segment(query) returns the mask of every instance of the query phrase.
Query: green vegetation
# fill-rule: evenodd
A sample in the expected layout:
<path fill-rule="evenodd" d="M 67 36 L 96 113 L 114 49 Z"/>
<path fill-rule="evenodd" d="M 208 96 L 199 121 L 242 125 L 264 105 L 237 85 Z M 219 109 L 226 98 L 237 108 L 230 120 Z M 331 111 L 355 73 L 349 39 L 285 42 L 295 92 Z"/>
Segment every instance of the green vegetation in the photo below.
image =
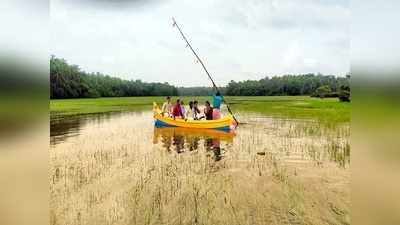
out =
<path fill-rule="evenodd" d="M 132 111 L 142 109 L 151 109 L 153 101 L 160 102 L 165 98 L 161 97 L 114 97 L 112 98 L 94 98 L 72 99 L 68 99 L 50 100 L 50 110 L 51 116 L 57 116 L 78 115 L 85 114 L 102 113 L 109 112 Z"/>
<path fill-rule="evenodd" d="M 237 113 L 248 112 L 253 112 L 265 114 L 269 116 L 296 118 L 304 118 L 317 119 L 326 122 L 336 123 L 337 122 L 346 122 L 350 121 L 350 104 L 342 102 L 335 98 L 329 98 L 325 99 L 313 98 L 306 96 L 267 96 L 257 97 L 253 96 L 241 97 L 231 96 L 225 98 L 231 105 L 232 110 Z M 161 104 L 164 100 L 164 97 L 117 97 L 113 98 L 77 99 L 50 100 L 50 111 L 52 117 L 57 116 L 77 115 L 84 114 L 140 110 L 150 110 L 153 102 L 157 102 Z M 187 104 L 189 100 L 196 99 L 202 104 L 205 100 L 210 100 L 210 97 L 203 96 L 199 97 L 193 97 L 187 96 L 181 98 Z"/>
<path fill-rule="evenodd" d="M 209 96 L 215 92 L 212 87 L 180 87 L 178 88 L 167 83 L 147 83 L 140 80 L 124 80 L 99 73 L 87 73 L 81 70 L 78 66 L 68 64 L 66 60 L 57 58 L 53 55 L 50 60 L 50 99 L 84 98 L 111 97 L 154 96 L 164 96 L 168 95 L 173 96 Z M 317 97 L 340 97 L 341 100 L 346 101 L 350 100 L 350 76 L 342 77 L 337 77 L 332 75 L 312 74 L 304 74 L 302 75 L 289 75 L 268 77 L 258 80 L 250 80 L 237 82 L 232 81 L 225 87 L 220 88 L 223 95 L 234 96 L 307 96 L 314 95 Z M 322 91 L 323 96 L 318 95 Z"/>
<path fill-rule="evenodd" d="M 83 71 L 77 65 L 69 65 L 64 59 L 60 59 L 52 56 L 50 60 L 50 99 L 80 98 L 114 97 L 139 96 L 154 96 L 177 95 L 177 88 L 167 83 L 147 83 L 140 80 L 124 80 L 97 73 L 93 73 L 89 74 Z"/>
<path fill-rule="evenodd" d="M 344 88 L 349 88 L 350 84 L 350 75 L 343 77 L 336 77 L 332 75 L 324 75 L 320 74 L 316 75 L 312 74 L 306 74 L 302 75 L 295 75 L 275 76 L 271 78 L 267 77 L 260 80 L 250 80 L 238 82 L 231 81 L 226 88 L 226 95 L 233 96 L 292 96 L 305 95 L 309 96 L 315 93 L 316 90 L 322 86 L 329 89 L 330 92 L 337 92 Z"/>
<path fill-rule="evenodd" d="M 337 92 L 331 90 L 331 88 L 327 85 L 320 86 L 320 87 L 316 89 L 316 90 L 311 96 L 311 97 L 328 98 L 337 98 L 342 102 L 350 102 L 350 88 L 349 84 L 344 84 L 343 86 L 342 84 Z"/>
<path fill-rule="evenodd" d="M 182 95 L 186 104 L 191 100 L 196 99 L 201 103 L 210 98 L 214 91 L 211 87 L 183 87 L 177 88 L 167 83 L 146 83 L 139 80 L 123 80 L 98 73 L 94 74 L 89 74 L 80 70 L 78 66 L 68 64 L 65 60 L 52 56 L 50 60 L 50 95 L 51 99 L 50 104 L 51 117 L 87 114 L 151 109 L 153 102 L 163 103 L 165 95 L 175 96 Z M 288 75 L 270 78 L 266 77 L 260 80 L 250 80 L 238 82 L 232 81 L 225 87 L 220 88 L 224 95 L 230 95 L 226 99 L 231 105 L 232 110 L 239 113 L 244 112 L 255 112 L 273 116 L 295 118 L 310 118 L 331 123 L 350 121 L 349 104 L 345 101 L 350 101 L 350 76 L 342 77 L 308 74 L 303 75 Z M 326 97 L 340 97 L 332 99 L 323 99 Z M 321 99 L 303 96 L 312 95 Z"/>
<path fill-rule="evenodd" d="M 318 97 L 322 98 L 329 97 L 332 95 L 332 92 L 331 88 L 327 85 L 323 85 L 316 89 L 316 90 L 312 96 L 313 97 Z M 337 97 L 337 93 L 336 96 L 334 97 Z"/>
<path fill-rule="evenodd" d="M 351 96 L 350 90 L 350 86 L 342 86 L 340 91 L 338 95 L 340 101 L 345 102 L 350 102 L 350 94 Z"/>
<path fill-rule="evenodd" d="M 266 96 L 264 97 L 233 97 L 229 98 L 229 101 L 232 105 L 233 110 L 238 111 L 256 112 L 272 116 L 290 118 L 303 118 L 316 119 L 322 122 L 333 124 L 343 122 L 350 122 L 350 103 L 341 102 L 336 98 L 327 98 L 323 99 L 317 98 L 313 98 L 306 96 Z"/>

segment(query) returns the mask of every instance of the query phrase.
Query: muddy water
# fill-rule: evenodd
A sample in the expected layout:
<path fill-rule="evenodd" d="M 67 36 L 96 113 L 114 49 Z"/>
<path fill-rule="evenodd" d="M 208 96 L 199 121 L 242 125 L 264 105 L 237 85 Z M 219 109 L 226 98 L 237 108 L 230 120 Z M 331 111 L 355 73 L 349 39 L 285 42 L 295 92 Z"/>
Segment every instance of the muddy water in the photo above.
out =
<path fill-rule="evenodd" d="M 327 128 L 315 121 L 271 118 L 254 114 L 241 114 L 240 120 L 247 122 L 232 133 L 202 130 L 193 131 L 180 128 L 154 128 L 151 111 L 144 111 L 114 114 L 103 114 L 92 116 L 59 119 L 51 121 L 51 171 L 50 175 L 51 191 L 51 224 L 317 224 L 344 224 L 349 223 L 350 196 L 349 191 L 350 171 L 349 125 L 345 124 Z"/>

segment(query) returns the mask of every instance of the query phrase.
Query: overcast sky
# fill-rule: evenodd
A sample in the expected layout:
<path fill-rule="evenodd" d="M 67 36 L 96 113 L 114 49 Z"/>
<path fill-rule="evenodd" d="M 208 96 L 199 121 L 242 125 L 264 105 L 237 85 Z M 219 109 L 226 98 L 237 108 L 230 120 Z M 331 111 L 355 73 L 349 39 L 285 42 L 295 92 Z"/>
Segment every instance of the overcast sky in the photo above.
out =
<path fill-rule="evenodd" d="M 349 72 L 350 62 L 350 32 L 350 12 L 348 0 L 233 0 L 205 0 L 199 1 L 185 0 L 51 0 L 51 53 L 66 60 L 70 63 L 79 65 L 83 70 L 90 72 L 99 72 L 126 79 L 140 79 L 144 81 L 168 82 L 180 86 L 209 86 L 210 84 L 200 65 L 185 44 L 177 30 L 172 25 L 171 17 L 175 17 L 178 23 L 196 50 L 219 85 L 225 85 L 231 80 L 259 79 L 267 76 L 289 74 L 314 73 L 332 74 L 342 76 Z"/>

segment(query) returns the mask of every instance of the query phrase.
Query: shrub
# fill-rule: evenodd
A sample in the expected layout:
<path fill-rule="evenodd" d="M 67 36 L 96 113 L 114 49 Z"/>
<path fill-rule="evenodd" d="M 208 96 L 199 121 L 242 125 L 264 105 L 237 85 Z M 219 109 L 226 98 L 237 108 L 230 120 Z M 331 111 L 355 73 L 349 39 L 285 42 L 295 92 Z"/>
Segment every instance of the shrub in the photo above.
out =
<path fill-rule="evenodd" d="M 319 98 L 329 97 L 329 96 L 332 92 L 329 86 L 327 85 L 323 85 L 316 89 L 316 90 L 312 96 L 313 97 L 321 97 Z"/>
<path fill-rule="evenodd" d="M 350 102 L 350 91 L 346 90 L 341 90 L 338 97 L 340 98 L 338 99 L 342 102 Z"/>

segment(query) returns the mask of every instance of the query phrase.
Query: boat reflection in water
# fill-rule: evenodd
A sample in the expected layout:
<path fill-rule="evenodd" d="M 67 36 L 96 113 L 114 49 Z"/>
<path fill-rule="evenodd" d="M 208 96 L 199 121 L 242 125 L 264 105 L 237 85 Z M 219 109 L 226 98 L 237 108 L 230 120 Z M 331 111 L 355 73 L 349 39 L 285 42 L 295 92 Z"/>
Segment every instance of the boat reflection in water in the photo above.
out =
<path fill-rule="evenodd" d="M 213 152 L 213 159 L 217 161 L 221 160 L 223 156 L 223 151 L 225 148 L 221 146 L 230 146 L 233 142 L 235 135 L 234 131 L 227 132 L 223 131 L 208 129 L 197 129 L 177 127 L 154 127 L 154 133 L 153 144 L 159 144 L 165 149 L 169 152 L 176 151 L 177 153 L 181 153 L 189 151 L 195 151 L 203 148 L 207 151 Z"/>

